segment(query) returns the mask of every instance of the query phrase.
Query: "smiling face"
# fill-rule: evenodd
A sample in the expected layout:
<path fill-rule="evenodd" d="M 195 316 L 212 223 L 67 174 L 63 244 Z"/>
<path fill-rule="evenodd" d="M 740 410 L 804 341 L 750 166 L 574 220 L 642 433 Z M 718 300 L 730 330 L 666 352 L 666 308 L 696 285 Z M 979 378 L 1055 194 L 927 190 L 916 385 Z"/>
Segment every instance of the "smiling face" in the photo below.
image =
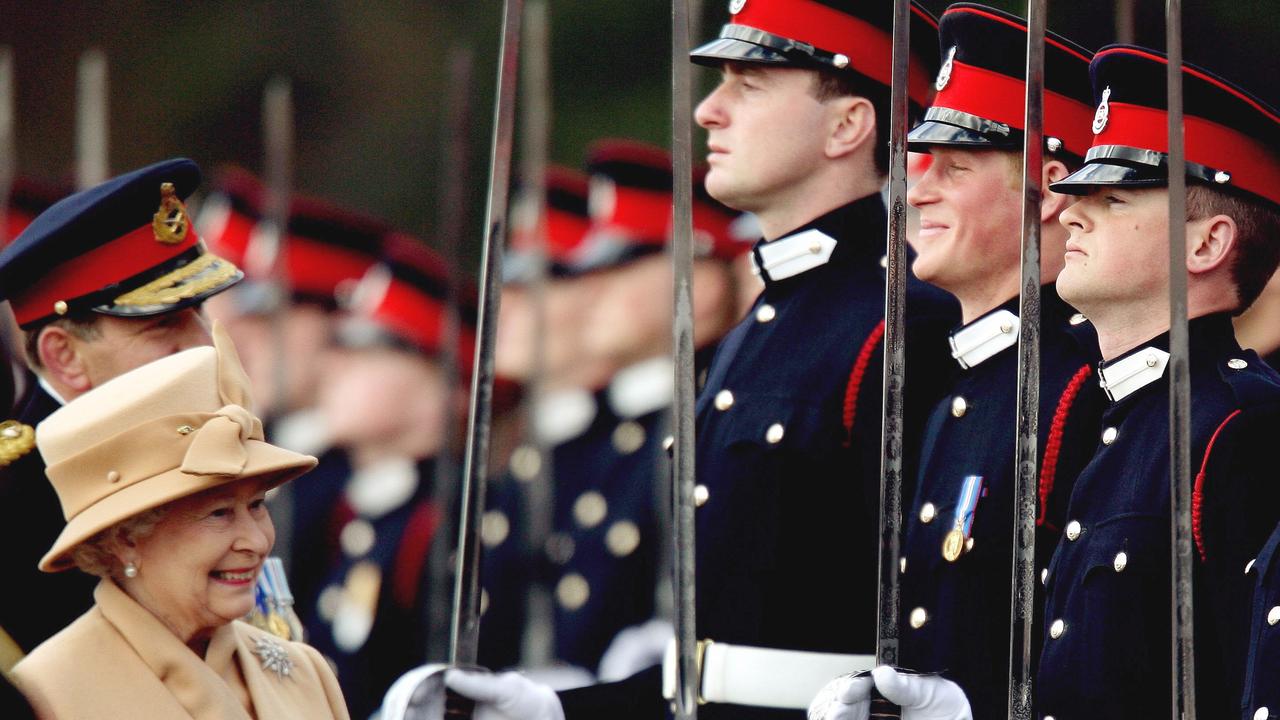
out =
<path fill-rule="evenodd" d="M 1168 227 L 1167 190 L 1163 188 L 1139 188 L 1101 187 L 1081 199 L 1062 213 L 1061 222 L 1070 232 L 1065 254 L 1065 266 L 1057 281 L 1057 289 L 1062 298 L 1089 316 L 1097 324 L 1105 312 L 1126 313 L 1151 302 L 1152 298 L 1163 300 L 1168 294 Z"/>
<path fill-rule="evenodd" d="M 253 608 L 255 579 L 273 545 L 276 534 L 265 504 L 266 480 L 243 480 L 174 501 L 165 507 L 165 512 L 151 532 L 140 538 L 119 540 L 116 554 L 122 565 L 130 561 L 138 567 L 137 577 L 117 579 L 127 593 L 161 620 L 185 642 L 206 638 L 217 628 L 247 614 Z"/>
<path fill-rule="evenodd" d="M 708 130 L 709 170 L 705 182 L 707 191 L 719 201 L 738 210 L 760 213 L 787 202 L 814 171 L 814 167 L 824 156 L 824 146 L 833 118 L 833 103 L 819 100 L 816 94 L 816 76 L 813 70 L 761 66 L 742 63 L 726 63 L 720 84 L 698 105 L 695 115 L 698 124 Z"/>
<path fill-rule="evenodd" d="M 907 201 L 919 211 L 919 230 L 912 245 L 917 254 L 912 268 L 917 277 L 957 295 L 962 302 L 971 297 L 981 303 L 998 303 L 1017 294 L 1022 208 L 1020 186 L 1015 170 L 1018 154 L 996 150 L 968 150 L 939 146 L 932 149 L 932 161 L 927 170 L 909 190 Z"/>

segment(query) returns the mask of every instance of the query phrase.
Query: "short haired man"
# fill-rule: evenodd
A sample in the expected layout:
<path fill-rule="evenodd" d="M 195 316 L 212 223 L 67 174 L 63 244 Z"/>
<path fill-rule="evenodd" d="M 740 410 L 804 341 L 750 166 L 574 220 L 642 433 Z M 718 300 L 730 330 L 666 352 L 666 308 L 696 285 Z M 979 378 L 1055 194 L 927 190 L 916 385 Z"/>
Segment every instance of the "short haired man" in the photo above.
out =
<path fill-rule="evenodd" d="M 934 410 L 924 433 L 914 507 L 908 516 L 901 563 L 902 603 L 900 666 L 940 674 L 964 689 L 975 718 L 999 717 L 1006 711 L 1015 507 L 1014 493 L 1022 217 L 1022 162 L 1027 31 L 1024 19 L 987 6 L 959 2 L 943 12 L 939 28 L 944 64 L 935 83 L 938 94 L 923 121 L 909 135 L 910 150 L 931 153 L 931 163 L 907 195 L 921 217 L 913 268 L 917 276 L 954 294 L 961 306 L 963 324 L 950 334 L 950 352 L 961 372 Z M 1102 396 L 1090 381 L 1095 342 L 1053 290 L 1068 233 L 1057 220 L 1073 198 L 1047 190 L 1041 202 L 1041 293 L 1040 322 L 1040 411 L 1038 445 L 1042 483 L 1037 548 L 1045 563 L 1063 524 L 1057 519 L 1076 474 L 1092 453 Z M 1050 32 L 1045 41 L 1045 104 L 1042 185 L 1065 177 L 1089 148 L 1088 121 L 1092 113 L 1088 71 L 1090 52 Z M 905 706 L 907 719 L 916 708 Z"/>
<path fill-rule="evenodd" d="M 1090 67 L 1098 107 L 1092 126 L 1095 138 L 1082 169 L 1052 186 L 1055 191 L 1083 195 L 1061 218 L 1071 232 L 1057 286 L 1062 297 L 1088 315 L 1096 329 L 1102 358 L 1100 380 L 1110 400 L 1095 454 L 1078 478 L 1068 506 L 1068 520 L 1047 574 L 1046 635 L 1036 684 L 1039 710 L 1045 717 L 1098 719 L 1169 716 L 1171 709 L 1171 549 L 1167 381 L 1169 312 L 1165 57 L 1153 50 L 1113 45 L 1098 51 Z M 1189 64 L 1183 70 L 1187 171 L 1186 270 L 1190 349 L 1191 464 L 1195 474 L 1193 505 L 1196 700 L 1201 717 L 1234 717 L 1240 709 L 1253 558 L 1275 525 L 1274 432 L 1280 413 L 1280 378 L 1251 351 L 1240 350 L 1230 318 L 1250 305 L 1274 271 L 1279 257 L 1280 114 L 1236 85 Z"/>
<path fill-rule="evenodd" d="M 121 373 L 180 350 L 212 343 L 199 304 L 243 278 L 236 266 L 207 251 L 188 218 L 182 201 L 200 184 L 200 171 L 192 161 L 178 158 L 139 169 L 59 201 L 40 215 L 0 255 L 0 299 L 7 299 L 24 336 L 27 363 L 39 379 L 19 403 L 17 436 L 0 438 L 0 444 L 20 455 L 0 471 L 0 529 L 11 559 L 10 591 L 0 594 L 0 623 L 24 649 L 31 649 L 92 605 L 92 583 L 86 578 L 44 574 L 35 569 L 43 548 L 51 543 L 63 524 L 60 507 L 48 481 L 30 429 L 60 406 Z"/>
<path fill-rule="evenodd" d="M 885 281 L 882 264 L 888 219 L 880 194 L 887 168 L 887 114 L 890 76 L 892 3 L 873 0 L 736 0 L 719 38 L 693 51 L 693 61 L 722 69 L 722 82 L 698 106 L 695 119 L 708 131 L 709 167 L 705 187 L 712 198 L 758 218 L 764 239 L 753 249 L 765 287 L 751 312 L 724 338 L 712 363 L 697 404 L 697 482 L 704 487 L 697 519 L 698 634 L 716 641 L 714 663 L 729 644 L 763 649 L 764 660 L 723 669 L 745 693 L 713 694 L 699 712 L 703 718 L 797 718 L 832 672 L 808 664 L 853 669 L 874 647 L 881 422 L 880 383 Z M 660 671 L 655 667 L 615 686 L 588 688 L 561 695 L 566 717 L 654 717 L 663 711 L 659 696 Z M 943 293 L 913 282 L 907 299 L 913 341 L 943 343 L 955 309 Z M 912 95 L 917 105 L 925 103 L 936 54 L 936 22 L 913 4 Z M 946 376 L 945 367 L 913 364 L 907 403 L 931 404 L 929 384 Z M 507 705 L 511 717 L 557 717 L 562 703 L 527 689 L 536 705 Z M 479 686 L 510 681 L 451 672 L 450 684 L 464 694 L 485 693 Z M 823 548 L 853 547 L 837 568 L 826 564 Z M 910 357 L 939 357 L 922 347 Z M 822 590 L 806 591 L 820 577 Z"/>

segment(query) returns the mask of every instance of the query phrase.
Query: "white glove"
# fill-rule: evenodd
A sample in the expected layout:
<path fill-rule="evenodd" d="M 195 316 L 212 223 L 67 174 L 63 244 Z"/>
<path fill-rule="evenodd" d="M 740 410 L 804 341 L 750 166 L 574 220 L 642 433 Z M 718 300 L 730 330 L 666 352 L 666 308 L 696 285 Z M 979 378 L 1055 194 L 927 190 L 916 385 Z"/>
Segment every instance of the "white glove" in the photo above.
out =
<path fill-rule="evenodd" d="M 973 720 L 972 711 L 963 690 L 953 682 L 934 675 L 919 676 L 900 673 L 890 666 L 881 666 L 872 670 L 875 686 L 885 699 L 903 708 L 902 720 Z"/>
<path fill-rule="evenodd" d="M 867 720 L 869 715 L 871 689 L 874 683 L 869 675 L 843 675 L 831 681 L 818 692 L 808 709 L 808 720 Z"/>
<path fill-rule="evenodd" d="M 673 625 L 667 620 L 652 619 L 644 623 L 628 627 L 619 632 L 611 642 L 601 659 L 598 672 L 600 682 L 612 682 L 627 678 L 642 670 L 662 663 L 667 647 L 674 635 Z"/>
<path fill-rule="evenodd" d="M 558 697 L 549 687 L 535 683 L 515 672 L 507 672 L 495 675 L 451 669 L 445 673 L 445 683 L 450 690 L 477 702 L 473 720 L 564 720 L 564 713 Z"/>

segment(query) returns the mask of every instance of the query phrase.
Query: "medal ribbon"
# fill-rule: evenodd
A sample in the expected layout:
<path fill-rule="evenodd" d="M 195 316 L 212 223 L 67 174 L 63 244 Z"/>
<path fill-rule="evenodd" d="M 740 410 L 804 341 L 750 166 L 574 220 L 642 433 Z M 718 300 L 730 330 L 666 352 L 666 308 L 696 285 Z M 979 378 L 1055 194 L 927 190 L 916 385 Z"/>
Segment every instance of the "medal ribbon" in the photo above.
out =
<path fill-rule="evenodd" d="M 964 485 L 955 511 L 954 528 L 962 532 L 966 539 L 970 537 L 977 504 L 980 496 L 983 484 L 983 476 L 975 475 L 965 476 Z"/>

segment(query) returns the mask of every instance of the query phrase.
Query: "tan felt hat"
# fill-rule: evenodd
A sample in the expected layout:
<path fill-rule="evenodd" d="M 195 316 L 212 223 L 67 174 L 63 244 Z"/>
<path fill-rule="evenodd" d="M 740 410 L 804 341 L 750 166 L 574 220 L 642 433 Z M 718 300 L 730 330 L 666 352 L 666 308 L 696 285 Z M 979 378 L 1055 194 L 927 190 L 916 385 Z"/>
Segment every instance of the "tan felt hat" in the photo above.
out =
<path fill-rule="evenodd" d="M 37 426 L 37 444 L 47 464 L 46 473 L 58 495 L 67 524 L 38 567 L 46 573 L 71 568 L 71 549 L 99 532 L 140 513 L 219 485 L 245 479 L 270 478 L 275 485 L 294 479 L 314 467 L 317 459 L 265 443 L 261 421 L 248 410 L 252 405 L 248 381 L 228 336 L 215 324 L 214 347 L 193 348 L 153 362 L 114 378 L 62 407 Z"/>

